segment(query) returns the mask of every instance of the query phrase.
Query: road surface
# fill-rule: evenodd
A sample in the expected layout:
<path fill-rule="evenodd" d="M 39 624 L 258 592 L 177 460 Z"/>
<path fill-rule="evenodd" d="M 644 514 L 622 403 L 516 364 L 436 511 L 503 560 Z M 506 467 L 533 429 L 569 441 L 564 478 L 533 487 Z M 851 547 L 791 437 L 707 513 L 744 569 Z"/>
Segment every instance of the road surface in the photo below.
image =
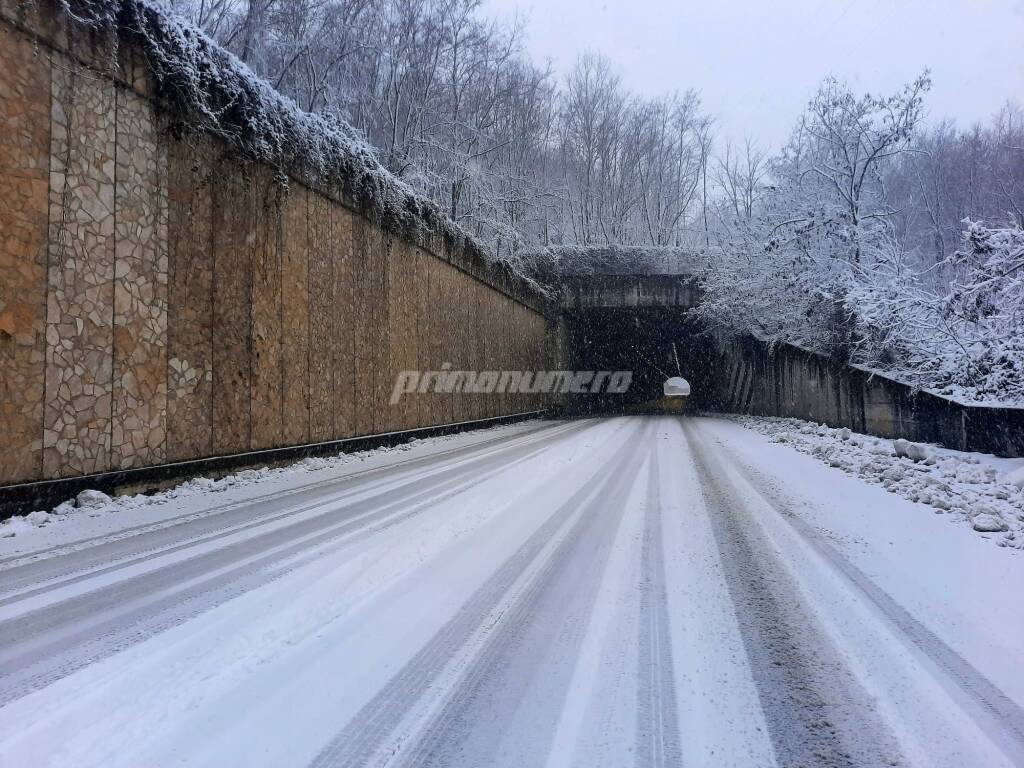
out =
<path fill-rule="evenodd" d="M 573 422 L 539 422 L 433 451 L 372 471 L 356 471 L 240 504 L 213 506 L 180 522 L 0 560 L 0 764 L 7 766 L 566 766 L 991 766 L 1024 764 L 1024 711 L 1021 706 L 1019 582 L 999 620 L 983 612 L 1001 602 L 975 584 L 1022 574 L 1019 556 L 980 541 L 926 511 L 721 419 L 631 417 Z"/>

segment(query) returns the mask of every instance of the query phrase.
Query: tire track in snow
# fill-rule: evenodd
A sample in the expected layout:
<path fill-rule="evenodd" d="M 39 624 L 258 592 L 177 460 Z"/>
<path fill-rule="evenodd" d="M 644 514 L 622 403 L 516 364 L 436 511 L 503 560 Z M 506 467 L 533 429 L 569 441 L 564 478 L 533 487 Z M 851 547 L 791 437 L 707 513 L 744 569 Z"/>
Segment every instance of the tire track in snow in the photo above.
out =
<path fill-rule="evenodd" d="M 315 768 L 332 768 L 395 764 L 421 765 L 444 764 L 450 756 L 441 753 L 456 747 L 455 731 L 467 727 L 480 706 L 480 688 L 491 676 L 499 657 L 511 651 L 539 596 L 567 561 L 571 550 L 579 546 L 582 533 L 597 524 L 592 513 L 632 477 L 622 459 L 630 458 L 629 466 L 635 468 L 640 457 L 635 439 L 625 439 L 610 459 L 596 469 L 597 486 L 583 485 L 545 521 L 406 665 L 322 750 L 311 765 Z"/>
<path fill-rule="evenodd" d="M 466 456 L 471 457 L 495 445 L 501 450 L 529 441 L 543 440 L 574 428 L 580 422 L 542 425 L 510 436 L 498 436 L 474 443 L 336 477 L 304 484 L 212 507 L 183 517 L 140 525 L 43 549 L 0 558 L 0 574 L 4 574 L 0 587 L 0 593 L 6 593 L 24 586 L 60 578 L 143 552 L 156 551 L 180 541 L 189 542 L 209 530 L 217 531 L 242 522 L 250 523 L 265 510 L 270 513 L 280 510 L 282 501 L 321 496 L 324 489 L 371 483 L 376 475 L 384 476 L 375 484 L 384 485 L 394 482 L 394 476 L 425 469 L 428 474 L 436 468 L 432 465 L 456 462 Z M 355 489 L 358 493 L 365 489 L 364 485 Z"/>
<path fill-rule="evenodd" d="M 1024 766 L 1024 709 L 1008 696 L 982 673 L 880 588 L 865 574 L 845 557 L 823 536 L 797 514 L 789 510 L 789 503 L 757 476 L 754 470 L 726 449 L 739 473 L 776 513 L 785 521 L 826 561 L 833 567 L 886 618 L 893 628 L 905 638 L 906 642 L 921 651 L 958 691 L 971 709 L 995 726 L 986 730 L 1013 753 L 1015 761 Z"/>
<path fill-rule="evenodd" d="M 668 613 L 668 603 L 663 544 L 661 486 L 657 443 L 650 454 L 644 531 L 641 552 L 642 582 L 638 642 L 638 685 L 637 698 L 636 765 L 657 768 L 681 765 L 682 756 L 671 636 Z"/>
<path fill-rule="evenodd" d="M 872 702 L 842 661 L 838 652 L 803 601 L 799 592 L 777 560 L 778 554 L 763 535 L 753 515 L 725 478 L 725 474 L 690 423 L 682 422 L 683 433 L 698 475 L 733 605 L 778 762 L 784 766 L 820 766 L 824 768 L 895 765 L 901 762 L 896 741 L 875 710 Z"/>
<path fill-rule="evenodd" d="M 576 524 L 524 596 L 513 605 L 506 620 L 491 635 L 460 684 L 452 689 L 440 711 L 421 730 L 411 753 L 400 764 L 414 768 L 425 765 L 460 765 L 469 768 L 497 764 L 515 766 L 542 764 L 550 751 L 560 715 L 564 709 L 577 657 L 597 599 L 597 592 L 627 505 L 629 493 L 650 445 L 651 421 L 641 418 L 632 436 L 632 453 L 613 467 L 608 479 L 584 507 Z M 504 741 L 509 732 L 519 736 L 510 745 Z"/>
<path fill-rule="evenodd" d="M 428 508 L 474 486 L 501 469 L 462 483 L 455 481 L 447 483 L 448 491 L 426 496 L 424 501 L 404 511 L 393 512 L 406 506 L 410 500 L 403 499 L 369 518 L 348 522 L 315 536 L 262 556 L 248 559 L 244 564 L 219 571 L 207 578 L 199 577 L 176 583 L 165 589 L 152 591 L 136 602 L 113 600 L 121 610 L 108 618 L 100 616 L 88 626 L 65 633 L 40 647 L 20 648 L 21 655 L 10 661 L 1 654 L 2 665 L 16 670 L 0 680 L 0 706 L 70 674 L 83 666 L 93 663 L 191 619 L 253 589 L 275 580 L 290 572 L 295 567 L 273 568 L 280 562 L 333 542 L 338 546 L 350 546 L 408 519 Z M 13 645 L 13 652 L 19 652 L 18 645 Z M 90 606 L 86 605 L 86 613 L 91 613 Z"/>
<path fill-rule="evenodd" d="M 237 524 L 232 521 L 216 521 L 227 523 L 220 526 L 209 526 L 204 524 L 215 521 L 203 520 L 192 527 L 199 527 L 199 533 L 176 534 L 167 545 L 151 541 L 119 540 L 115 543 L 122 554 L 110 565 L 102 564 L 112 557 L 108 554 L 95 555 L 93 564 L 65 567 L 45 561 L 41 563 L 57 574 L 44 577 L 45 583 L 41 586 L 11 594 L 18 583 L 29 586 L 39 582 L 40 578 L 34 563 L 15 569 L 13 577 L 5 574 L 0 592 L 8 592 L 7 596 L 0 599 L 0 608 L 71 585 L 111 573 L 178 552 L 201 547 L 225 538 L 273 524 L 319 508 L 342 509 L 344 500 L 361 497 L 378 490 L 382 493 L 407 487 L 419 482 L 438 477 L 443 472 L 451 472 L 539 442 L 544 443 L 595 426 L 595 421 L 556 429 L 526 440 L 509 440 L 507 445 L 459 460 L 444 459 L 437 466 L 403 472 L 335 493 L 328 488 L 333 484 L 349 485 L 348 478 L 327 482 L 328 491 L 323 488 L 302 493 L 311 499 L 281 511 L 279 505 L 264 499 L 235 503 L 244 522 Z M 28 576 L 20 573 L 24 570 L 29 570 Z M 204 533 L 212 528 L 213 533 Z"/>
<path fill-rule="evenodd" d="M 273 531 L 108 586 L 104 588 L 0 623 L 0 667 L 11 672 L 0 678 L 0 706 L 116 652 L 181 623 L 255 587 L 284 575 L 289 569 L 267 573 L 277 563 L 344 537 L 340 545 L 347 546 L 376 534 L 474 486 L 516 464 L 529 460 L 583 429 L 562 433 L 538 447 L 531 443 L 462 466 L 445 468 L 425 481 L 408 482 L 395 489 L 277 531 Z M 335 513 L 348 512 L 340 521 Z"/>

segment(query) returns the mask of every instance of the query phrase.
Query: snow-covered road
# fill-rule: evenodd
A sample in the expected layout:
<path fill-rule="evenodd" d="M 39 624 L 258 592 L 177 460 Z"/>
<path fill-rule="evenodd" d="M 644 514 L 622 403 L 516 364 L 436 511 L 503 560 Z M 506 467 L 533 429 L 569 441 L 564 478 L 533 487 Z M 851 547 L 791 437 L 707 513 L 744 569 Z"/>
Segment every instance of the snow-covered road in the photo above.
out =
<path fill-rule="evenodd" d="M 1024 556 L 950 523 L 930 509 L 863 482 L 729 421 L 705 418 L 633 417 L 575 422 L 541 422 L 491 430 L 478 439 L 445 443 L 369 470 L 354 465 L 338 476 L 152 524 L 0 559 L 0 765 L 9 766 L 463 766 L 1024 766 Z"/>

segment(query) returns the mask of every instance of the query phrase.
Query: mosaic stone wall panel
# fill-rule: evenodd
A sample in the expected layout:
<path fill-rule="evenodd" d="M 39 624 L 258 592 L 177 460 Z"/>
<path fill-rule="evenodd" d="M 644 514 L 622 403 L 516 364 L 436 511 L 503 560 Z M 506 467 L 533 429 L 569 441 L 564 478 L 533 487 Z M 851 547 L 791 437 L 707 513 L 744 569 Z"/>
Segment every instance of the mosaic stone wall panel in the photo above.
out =
<path fill-rule="evenodd" d="M 314 443 L 334 439 L 334 348 L 335 338 L 334 269 L 332 223 L 332 205 L 324 196 L 310 192 L 308 229 L 309 263 L 309 387 L 310 438 Z"/>
<path fill-rule="evenodd" d="M 463 341 L 466 351 L 467 368 L 471 370 L 481 370 L 481 363 L 480 346 L 476 329 L 482 327 L 482 321 L 479 303 L 479 294 L 474 283 L 468 281 L 465 285 L 466 291 L 466 310 L 463 322 L 467 324 L 467 329 L 460 328 Z M 472 419 L 477 418 L 482 415 L 480 405 L 481 395 L 471 394 L 466 399 L 467 411 L 463 418 Z"/>
<path fill-rule="evenodd" d="M 255 198 L 251 179 L 225 161 L 220 161 L 215 171 L 213 182 L 213 205 L 212 222 L 214 249 L 213 334 L 213 378 L 212 385 L 214 454 L 225 454 L 241 452 L 250 449 L 251 364 L 250 360 L 252 295 L 252 260 L 257 241 L 255 217 Z"/>
<path fill-rule="evenodd" d="M 361 433 L 357 429 L 356 403 L 359 397 L 356 387 L 355 348 L 359 312 L 354 303 L 355 291 L 357 287 L 357 275 L 362 275 L 354 251 L 356 231 L 365 232 L 362 219 L 339 207 L 334 207 L 331 217 L 332 227 L 331 249 L 334 266 L 333 301 L 325 310 L 332 311 L 333 325 L 333 337 L 331 346 L 333 354 L 333 387 L 334 435 L 337 440 Z"/>
<path fill-rule="evenodd" d="M 485 333 L 490 333 L 494 336 L 488 340 L 485 336 L 484 342 L 486 353 L 484 360 L 487 368 L 505 369 L 506 365 L 504 329 L 496 320 L 507 308 L 500 295 L 494 294 L 489 289 L 481 293 L 481 304 L 483 308 Z M 483 398 L 487 417 L 495 416 L 502 412 L 504 394 L 496 393 L 492 396 Z"/>
<path fill-rule="evenodd" d="M 441 307 L 440 311 L 441 325 L 444 329 L 440 344 L 440 356 L 442 369 L 446 362 L 453 370 L 457 369 L 457 357 L 455 347 L 457 342 L 456 333 L 456 325 L 458 318 L 458 295 L 457 286 L 458 272 L 446 262 L 438 262 L 441 287 L 440 297 Z M 447 402 L 443 404 L 447 422 L 457 421 L 458 415 L 455 404 L 458 397 L 451 393 L 445 393 Z"/>
<path fill-rule="evenodd" d="M 526 370 L 534 367 L 534 362 L 527 347 L 531 337 L 529 336 L 530 330 L 528 323 L 530 311 L 521 305 L 515 303 L 515 324 L 518 331 L 515 337 L 516 345 L 516 355 L 515 370 Z M 514 410 L 518 412 L 530 410 L 530 395 L 526 393 L 521 393 L 516 396 Z"/>
<path fill-rule="evenodd" d="M 465 370 L 469 362 L 467 352 L 461 332 L 462 325 L 466 320 L 465 288 L 461 273 L 454 267 L 448 267 L 446 299 L 448 303 L 447 320 L 449 331 L 448 338 L 445 348 L 445 359 L 450 362 L 453 370 Z M 463 420 L 468 412 L 468 405 L 463 395 L 453 394 L 451 406 L 453 423 Z"/>
<path fill-rule="evenodd" d="M 386 377 L 391 383 L 387 398 L 383 403 L 385 421 L 390 429 L 407 429 L 413 426 L 415 401 L 413 396 L 405 396 L 392 406 L 390 402 L 390 392 L 400 371 L 416 370 L 415 345 L 415 307 L 414 290 L 415 280 L 413 246 L 394 240 L 390 249 L 388 273 L 391 281 L 388 294 L 389 306 L 388 316 L 389 356 L 386 368 Z"/>
<path fill-rule="evenodd" d="M 494 339 L 481 338 L 484 351 L 482 362 L 486 368 L 500 368 L 504 367 L 502 340 L 503 331 L 495 321 L 496 314 L 502 310 L 501 302 L 490 296 L 491 290 L 481 292 L 480 303 L 482 315 L 482 330 L 486 333 L 494 333 Z M 489 417 L 499 414 L 500 410 L 497 406 L 501 403 L 502 396 L 497 393 L 491 396 L 481 396 L 481 406 L 483 414 Z"/>
<path fill-rule="evenodd" d="M 428 254 L 425 260 L 425 314 L 419 318 L 422 335 L 420 350 L 420 370 L 438 370 L 442 364 L 439 337 L 443 331 L 440 319 L 439 261 Z M 442 402 L 442 397 L 439 393 L 429 392 L 422 396 L 422 407 L 426 424 L 444 423 L 447 419 Z"/>
<path fill-rule="evenodd" d="M 353 270 L 351 276 L 354 291 L 353 304 L 353 384 L 355 405 L 353 411 L 353 433 L 357 435 L 373 433 L 374 428 L 372 392 L 374 385 L 374 371 L 372 326 L 374 321 L 374 279 L 371 254 L 371 248 L 379 247 L 379 243 L 374 243 L 374 234 L 372 228 L 362 217 L 352 216 L 353 244 Z"/>
<path fill-rule="evenodd" d="M 294 186 L 289 191 L 284 203 L 282 218 L 282 330 L 283 440 L 284 444 L 302 444 L 310 441 L 310 422 L 309 391 L 310 358 L 309 335 L 310 307 L 308 257 L 308 193 L 304 187 Z"/>
<path fill-rule="evenodd" d="M 371 227 L 362 217 L 354 216 L 351 221 L 353 270 L 350 276 L 353 292 L 353 309 L 350 320 L 353 334 L 353 379 L 356 405 L 353 410 L 353 435 L 370 434 L 373 430 L 372 397 L 374 374 L 373 369 L 371 328 L 373 321 L 373 302 L 372 287 L 374 283 L 370 256 L 371 240 Z"/>
<path fill-rule="evenodd" d="M 405 245 L 406 257 L 404 263 L 403 281 L 406 286 L 406 307 L 404 311 L 406 315 L 405 370 L 419 370 L 419 339 L 420 327 L 418 314 L 422 308 L 421 294 L 424 282 L 424 277 L 421 271 L 421 250 L 412 244 Z M 412 393 L 406 405 L 407 409 L 405 416 L 407 428 L 421 427 L 420 412 L 420 398 L 417 393 Z M 396 276 L 392 269 L 392 281 Z"/>
<path fill-rule="evenodd" d="M 542 316 L 531 312 L 529 317 L 530 337 L 534 342 L 530 351 L 536 368 L 541 369 L 549 367 L 549 360 L 546 351 L 547 347 L 544 341 L 547 337 L 547 320 Z M 543 395 L 535 394 L 530 396 L 530 408 L 542 408 L 552 399 Z"/>
<path fill-rule="evenodd" d="M 455 367 L 461 370 L 476 370 L 476 352 L 473 334 L 467 332 L 467 328 L 472 328 L 477 319 L 473 287 L 470 282 L 457 279 L 457 315 L 455 329 L 455 335 L 457 346 L 453 354 L 457 361 Z M 474 418 L 475 406 L 475 396 L 470 392 L 455 398 L 456 420 L 462 421 Z"/>
<path fill-rule="evenodd" d="M 391 261 L 391 252 L 396 239 L 374 226 L 372 241 L 377 244 L 371 248 L 370 260 L 374 282 L 372 289 L 373 300 L 371 304 L 373 311 L 373 320 L 371 324 L 371 348 L 374 370 L 374 386 L 372 397 L 374 418 L 373 425 L 373 432 L 383 432 L 391 430 L 391 426 L 388 402 L 393 384 L 393 380 L 390 374 L 390 334 L 389 319 L 390 305 L 388 299 L 390 284 L 389 268 Z"/>
<path fill-rule="evenodd" d="M 498 310 L 499 302 L 490 300 L 491 291 L 485 288 L 485 290 L 478 290 L 478 310 L 480 314 L 480 331 L 476 333 L 480 366 L 484 369 L 499 368 L 501 364 L 499 345 L 500 331 L 494 324 L 494 312 Z M 479 412 L 480 417 L 489 417 L 494 415 L 498 412 L 495 407 L 499 401 L 499 395 L 479 395 Z M 495 333 L 495 338 L 488 338 L 487 333 Z"/>
<path fill-rule="evenodd" d="M 456 324 L 458 317 L 456 271 L 446 262 L 438 261 L 437 272 L 439 287 L 438 295 L 440 304 L 438 316 L 443 338 L 432 340 L 439 346 L 436 354 L 441 361 L 442 369 L 446 363 L 452 371 L 458 368 L 455 347 L 457 343 L 456 334 Z M 449 422 L 457 421 L 456 397 L 449 393 L 444 408 Z"/>
<path fill-rule="evenodd" d="M 50 58 L 27 40 L 5 26 L 0 26 L 0 201 L 0 351 L 0 461 L 0 484 L 38 478 L 42 473 L 42 451 L 46 324 L 48 184 L 50 145 Z"/>
<path fill-rule="evenodd" d="M 166 142 L 161 140 L 151 106 L 129 90 L 117 91 L 117 147 L 116 151 L 114 328 L 111 466 L 116 469 L 164 463 L 166 456 L 167 383 L 168 373 L 167 340 L 168 297 L 167 214 L 166 184 L 167 176 Z"/>
<path fill-rule="evenodd" d="M 454 370 L 473 370 L 473 353 L 471 338 L 465 329 L 473 323 L 475 314 L 472 310 L 472 300 L 471 285 L 456 273 L 453 280 L 452 300 L 454 313 L 452 336 L 453 343 L 449 353 Z M 472 396 L 468 394 L 460 394 L 453 397 L 453 419 L 458 422 L 472 418 Z"/>
<path fill-rule="evenodd" d="M 430 361 L 428 340 L 431 332 L 431 309 L 429 305 L 430 291 L 430 262 L 434 259 L 423 248 L 415 247 L 415 274 L 414 287 L 416 292 L 414 313 L 416 340 L 416 368 L 424 372 L 438 367 Z M 415 405 L 415 426 L 422 427 L 433 424 L 429 408 L 429 396 L 425 394 L 417 394 L 414 399 Z"/>
<path fill-rule="evenodd" d="M 474 282 L 470 284 L 472 288 L 474 315 L 471 331 L 470 342 L 474 350 L 473 370 L 480 371 L 490 368 L 489 362 L 491 362 L 486 353 L 487 343 L 486 334 L 489 328 L 489 324 L 484 299 L 485 290 L 481 290 L 482 284 Z M 488 404 L 492 397 L 482 394 L 475 394 L 472 399 L 473 403 L 472 418 L 482 418 L 489 415 Z"/>
<path fill-rule="evenodd" d="M 438 321 L 438 310 L 436 305 L 437 289 L 437 280 L 436 259 L 421 249 L 422 259 L 422 304 L 418 318 L 420 336 L 419 351 L 419 366 L 422 371 L 437 370 L 443 362 L 435 356 L 434 338 L 441 330 Z M 442 420 L 437 415 L 441 413 L 438 395 L 428 392 L 420 397 L 421 409 L 421 425 L 435 424 Z"/>
<path fill-rule="evenodd" d="M 512 370 L 521 370 L 525 367 L 521 352 L 521 335 L 525 330 L 519 310 L 520 305 L 512 301 L 510 305 L 508 317 L 508 328 L 507 345 L 509 360 L 508 367 Z M 516 412 L 522 410 L 521 403 L 522 396 L 517 393 L 508 393 L 504 406 L 507 412 Z"/>
<path fill-rule="evenodd" d="M 406 324 L 407 306 L 404 302 L 408 286 L 404 276 L 394 274 L 395 269 L 399 268 L 404 256 L 403 244 L 392 242 L 388 250 L 388 271 L 393 277 L 386 298 L 388 305 L 388 354 L 384 362 L 385 375 L 393 382 L 395 373 L 403 367 L 406 359 L 407 333 Z M 386 430 L 401 429 L 404 425 L 408 408 L 408 400 L 404 398 L 394 406 L 387 402 L 383 404 L 382 419 Z"/>
<path fill-rule="evenodd" d="M 251 351 L 252 370 L 251 393 L 251 448 L 256 449 L 276 447 L 283 443 L 283 374 L 281 220 L 283 192 L 267 171 L 261 168 L 253 174 L 256 197 L 256 246 L 253 252 Z"/>
<path fill-rule="evenodd" d="M 168 147 L 168 243 L 169 265 L 168 296 L 169 309 L 168 342 L 168 430 L 167 459 L 173 461 L 213 455 L 212 391 L 213 369 L 213 238 L 211 225 L 213 152 L 210 143 L 192 137 L 188 140 L 170 140 Z"/>
<path fill-rule="evenodd" d="M 106 471 L 110 466 L 112 404 L 115 168 L 115 95 L 112 83 L 66 60 L 52 68 L 50 208 L 47 319 L 46 384 L 43 441 L 45 477 L 58 477 Z"/>

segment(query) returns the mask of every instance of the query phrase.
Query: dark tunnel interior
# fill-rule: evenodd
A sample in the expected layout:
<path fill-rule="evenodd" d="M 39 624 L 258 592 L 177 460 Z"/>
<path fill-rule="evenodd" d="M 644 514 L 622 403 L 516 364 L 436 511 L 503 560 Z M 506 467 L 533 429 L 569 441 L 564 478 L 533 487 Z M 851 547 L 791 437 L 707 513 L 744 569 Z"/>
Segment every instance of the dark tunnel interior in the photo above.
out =
<path fill-rule="evenodd" d="M 664 381 L 670 377 L 680 375 L 690 383 L 692 391 L 687 407 L 688 411 L 714 408 L 715 382 L 718 359 L 714 340 L 703 334 L 700 322 L 678 307 L 582 308 L 566 314 L 568 363 L 573 370 L 616 371 L 627 370 L 633 373 L 630 389 L 622 394 L 605 392 L 569 395 L 564 410 L 573 415 L 621 413 L 639 409 L 662 398 Z"/>

